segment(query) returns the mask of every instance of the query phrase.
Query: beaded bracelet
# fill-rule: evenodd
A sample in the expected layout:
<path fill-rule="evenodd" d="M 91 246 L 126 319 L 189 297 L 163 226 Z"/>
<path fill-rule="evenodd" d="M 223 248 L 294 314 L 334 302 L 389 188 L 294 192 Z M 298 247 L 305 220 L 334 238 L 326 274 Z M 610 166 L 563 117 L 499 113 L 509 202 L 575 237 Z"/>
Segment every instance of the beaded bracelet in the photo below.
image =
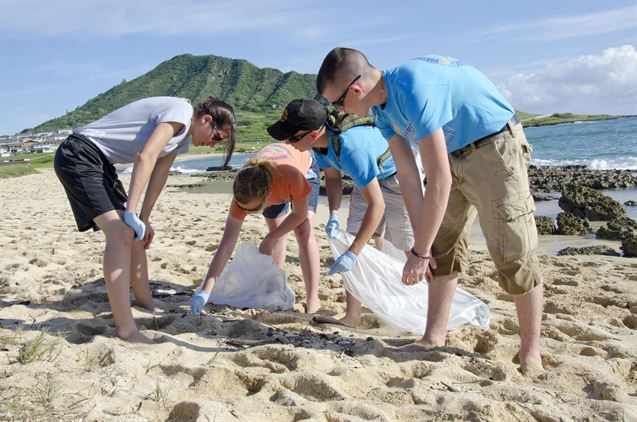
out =
<path fill-rule="evenodd" d="M 413 247 L 412 247 L 410 251 L 412 254 L 418 258 L 423 259 L 430 259 L 433 257 L 430 255 L 421 255 L 416 252 Z"/>

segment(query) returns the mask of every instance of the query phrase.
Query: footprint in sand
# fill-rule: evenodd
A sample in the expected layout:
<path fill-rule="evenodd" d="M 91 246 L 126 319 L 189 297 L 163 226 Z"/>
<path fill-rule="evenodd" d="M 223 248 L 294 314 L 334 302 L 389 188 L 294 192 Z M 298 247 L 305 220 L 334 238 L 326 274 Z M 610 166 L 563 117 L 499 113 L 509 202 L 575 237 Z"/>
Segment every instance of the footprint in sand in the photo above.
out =
<path fill-rule="evenodd" d="M 250 319 L 245 320 L 233 321 L 225 323 L 223 326 L 224 333 L 227 337 L 234 338 L 243 337 L 258 338 L 262 337 L 267 330 L 267 328 L 258 322 Z"/>
<path fill-rule="evenodd" d="M 461 367 L 479 378 L 488 379 L 492 381 L 504 381 L 511 377 L 513 373 L 513 369 L 509 369 L 499 363 L 478 359 L 472 359 Z"/>
<path fill-rule="evenodd" d="M 392 377 L 384 384 L 390 388 L 400 388 L 405 389 L 414 388 L 416 384 L 416 380 L 412 378 Z"/>
<path fill-rule="evenodd" d="M 331 383 L 333 381 L 322 374 L 303 372 L 305 373 L 290 374 L 281 380 L 281 385 L 308 400 L 321 402 L 328 401 L 344 400 L 348 397 Z"/>
<path fill-rule="evenodd" d="M 630 314 L 625 317 L 622 321 L 625 326 L 633 330 L 637 330 L 637 315 L 633 314 Z"/>
<path fill-rule="evenodd" d="M 299 323 L 304 323 L 308 320 L 301 314 L 289 312 L 290 313 L 278 312 L 273 312 L 265 311 L 256 316 L 256 320 L 270 325 L 281 325 Z"/>
<path fill-rule="evenodd" d="M 389 417 L 381 410 L 365 403 L 348 403 L 344 404 L 336 404 L 332 406 L 332 411 L 327 411 L 326 416 L 329 421 L 339 422 L 343 422 L 355 420 L 386 422 L 392 421 L 394 419 Z"/>

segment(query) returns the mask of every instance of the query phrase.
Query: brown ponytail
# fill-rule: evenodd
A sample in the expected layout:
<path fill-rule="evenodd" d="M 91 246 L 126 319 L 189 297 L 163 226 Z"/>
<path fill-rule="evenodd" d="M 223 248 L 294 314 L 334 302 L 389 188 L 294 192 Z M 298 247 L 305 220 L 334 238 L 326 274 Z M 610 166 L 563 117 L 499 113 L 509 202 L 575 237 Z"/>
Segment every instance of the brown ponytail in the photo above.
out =
<path fill-rule="evenodd" d="M 236 117 L 233 107 L 225 102 L 214 97 L 210 96 L 204 101 L 198 104 L 194 109 L 195 115 L 199 117 L 204 114 L 208 114 L 213 118 L 214 126 L 218 128 L 222 128 L 225 126 L 230 126 L 230 133 L 228 137 L 225 141 L 225 150 L 223 167 L 227 166 L 231 158 L 235 148 L 236 140 Z"/>
<path fill-rule="evenodd" d="M 238 173 L 234 180 L 233 187 L 234 197 L 236 201 L 244 204 L 256 199 L 265 200 L 271 189 L 274 167 L 272 163 L 266 160 L 251 159 L 246 164 Z"/>

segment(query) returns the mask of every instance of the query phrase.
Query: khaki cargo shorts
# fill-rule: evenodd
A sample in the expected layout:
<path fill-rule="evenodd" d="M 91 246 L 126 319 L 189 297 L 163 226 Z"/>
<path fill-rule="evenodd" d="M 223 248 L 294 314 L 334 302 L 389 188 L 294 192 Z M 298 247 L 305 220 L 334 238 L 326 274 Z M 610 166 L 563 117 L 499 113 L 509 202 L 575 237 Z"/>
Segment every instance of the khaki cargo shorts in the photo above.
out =
<path fill-rule="evenodd" d="M 381 221 L 374 235 L 386 239 L 400 250 L 404 251 L 412 249 L 414 240 L 412 228 L 396 175 L 394 175 L 383 180 L 379 181 L 385 204 L 385 212 Z M 360 229 L 368 205 L 360 190 L 355 186 L 350 197 L 349 215 L 347 221 L 347 232 L 355 235 Z"/>
<path fill-rule="evenodd" d="M 477 215 L 491 256 L 499 273 L 501 287 L 510 294 L 516 295 L 525 294 L 542 282 L 535 253 L 539 242 L 534 218 L 535 204 L 529 188 L 527 169 L 532 150 L 526 139 L 522 126 L 518 125 L 508 127 L 501 133 L 493 136 L 476 148 L 460 156 L 449 156 L 453 180 L 447 209 L 432 249 L 437 265 L 434 275 L 440 276 L 464 272 L 469 262 L 468 239 L 474 219 Z"/>

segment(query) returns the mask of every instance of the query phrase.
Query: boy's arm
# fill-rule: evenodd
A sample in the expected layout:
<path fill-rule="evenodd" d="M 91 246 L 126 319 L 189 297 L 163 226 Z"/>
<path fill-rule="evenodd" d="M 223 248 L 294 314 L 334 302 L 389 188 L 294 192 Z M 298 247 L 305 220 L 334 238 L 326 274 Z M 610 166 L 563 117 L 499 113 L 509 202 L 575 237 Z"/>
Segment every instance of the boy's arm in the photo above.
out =
<path fill-rule="evenodd" d="M 402 195 L 406 206 L 411 224 L 414 229 L 419 221 L 420 208 L 423 198 L 422 183 L 420 173 L 416 164 L 412 150 L 405 139 L 398 135 L 394 135 L 389 141 L 390 149 L 396 165 L 398 178 Z"/>
<path fill-rule="evenodd" d="M 396 163 L 399 167 L 398 178 L 414 231 L 414 245 L 413 250 L 417 255 L 409 254 L 403 273 L 403 282 L 410 284 L 420 281 L 428 271 L 430 261 L 435 267 L 435 262 L 431 258 L 431 247 L 441 225 L 447 206 L 452 180 L 443 129 L 438 129 L 430 136 L 418 141 L 422 163 L 427 177 L 427 186 L 424 196 L 415 192 L 421 192 L 419 174 L 413 156 L 410 151 L 411 158 L 407 164 L 405 149 L 409 149 L 405 142 L 393 142 L 397 139 L 392 138 L 390 145 L 392 154 L 396 148 L 399 158 Z M 418 191 L 413 184 L 413 180 L 419 182 Z M 405 179 L 407 186 L 403 186 L 403 179 Z M 401 168 L 403 172 L 401 177 Z"/>
<path fill-rule="evenodd" d="M 354 254 L 358 255 L 373 235 L 381 220 L 385 210 L 385 205 L 380 185 L 376 177 L 367 186 L 360 190 L 368 206 L 357 234 L 349 249 Z"/>
<path fill-rule="evenodd" d="M 161 122 L 154 130 L 147 141 L 143 149 L 137 156 L 133 168 L 129 190 L 129 195 L 127 203 L 127 211 L 135 213 L 138 204 L 141 198 L 144 189 L 150 178 L 162 149 L 167 145 L 171 138 L 183 128 L 183 124 L 174 122 Z"/>
<path fill-rule="evenodd" d="M 340 171 L 335 168 L 326 168 L 324 170 L 326 189 L 330 214 L 332 214 L 340 209 L 342 194 L 342 177 Z"/>
<path fill-rule="evenodd" d="M 201 289 L 207 293 L 210 293 L 213 289 L 216 278 L 221 274 L 226 264 L 233 252 L 239 237 L 240 231 L 243 221 L 228 215 L 225 225 L 223 236 L 218 248 L 213 258 L 203 283 Z"/>

